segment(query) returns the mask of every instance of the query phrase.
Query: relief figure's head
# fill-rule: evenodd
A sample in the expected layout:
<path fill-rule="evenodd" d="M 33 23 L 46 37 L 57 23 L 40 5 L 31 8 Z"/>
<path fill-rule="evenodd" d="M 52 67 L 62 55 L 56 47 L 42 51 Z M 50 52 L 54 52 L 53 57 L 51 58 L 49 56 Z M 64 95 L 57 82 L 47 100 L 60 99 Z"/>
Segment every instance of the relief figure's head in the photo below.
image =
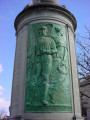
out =
<path fill-rule="evenodd" d="M 46 26 L 43 26 L 41 27 L 39 33 L 40 31 L 40 36 L 47 36 L 47 32 L 48 30 Z"/>

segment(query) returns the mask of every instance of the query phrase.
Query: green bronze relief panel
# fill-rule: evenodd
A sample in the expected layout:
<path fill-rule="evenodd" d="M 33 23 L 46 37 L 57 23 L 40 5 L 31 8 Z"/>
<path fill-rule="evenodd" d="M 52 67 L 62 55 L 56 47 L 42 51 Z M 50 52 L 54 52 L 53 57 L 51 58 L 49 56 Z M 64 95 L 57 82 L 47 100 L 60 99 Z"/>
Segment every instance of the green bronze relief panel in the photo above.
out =
<path fill-rule="evenodd" d="M 25 102 L 25 112 L 72 112 L 71 92 L 70 80 L 69 65 L 69 61 L 67 45 L 66 34 L 66 30 L 64 26 L 58 24 L 52 23 L 39 23 L 35 24 L 29 25 L 28 32 L 29 30 L 28 37 L 28 42 L 27 57 L 26 76 L 26 83 Z"/>

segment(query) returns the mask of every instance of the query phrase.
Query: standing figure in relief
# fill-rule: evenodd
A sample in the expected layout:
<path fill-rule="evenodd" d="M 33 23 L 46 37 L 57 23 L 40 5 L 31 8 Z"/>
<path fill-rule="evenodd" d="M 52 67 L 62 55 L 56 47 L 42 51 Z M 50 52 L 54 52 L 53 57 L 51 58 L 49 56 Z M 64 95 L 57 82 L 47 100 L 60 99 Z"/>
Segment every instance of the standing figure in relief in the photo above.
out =
<path fill-rule="evenodd" d="M 48 36 L 48 28 L 46 26 L 42 26 L 39 31 L 40 36 L 37 41 L 36 46 L 36 52 L 35 50 L 36 56 L 36 63 L 35 72 L 34 81 L 37 81 L 38 84 L 38 79 L 40 75 L 41 79 L 41 88 L 42 86 L 41 90 L 42 94 L 41 92 L 41 102 L 43 105 L 47 105 L 48 103 L 48 99 L 47 101 L 48 96 L 49 84 L 49 80 L 52 68 L 52 55 L 56 54 L 57 52 L 56 45 L 53 39 Z"/>

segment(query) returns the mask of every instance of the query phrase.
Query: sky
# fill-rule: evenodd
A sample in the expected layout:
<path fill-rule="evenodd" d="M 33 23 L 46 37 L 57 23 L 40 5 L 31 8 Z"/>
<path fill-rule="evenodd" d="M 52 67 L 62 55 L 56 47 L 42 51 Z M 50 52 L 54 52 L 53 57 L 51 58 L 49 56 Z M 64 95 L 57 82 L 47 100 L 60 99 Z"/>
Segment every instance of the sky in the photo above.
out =
<path fill-rule="evenodd" d="M 31 2 L 31 0 L 0 0 L 0 109 L 4 108 L 7 112 L 8 113 L 9 113 L 8 110 L 10 104 L 11 96 L 12 83 L 13 73 L 14 61 L 15 51 L 16 41 L 14 25 L 14 21 L 16 17 L 23 9 L 27 4 Z M 65 5 L 68 10 L 74 15 L 77 21 L 77 26 L 76 33 L 84 35 L 85 33 L 85 26 L 90 27 L 90 0 L 59 0 L 59 5 Z"/>

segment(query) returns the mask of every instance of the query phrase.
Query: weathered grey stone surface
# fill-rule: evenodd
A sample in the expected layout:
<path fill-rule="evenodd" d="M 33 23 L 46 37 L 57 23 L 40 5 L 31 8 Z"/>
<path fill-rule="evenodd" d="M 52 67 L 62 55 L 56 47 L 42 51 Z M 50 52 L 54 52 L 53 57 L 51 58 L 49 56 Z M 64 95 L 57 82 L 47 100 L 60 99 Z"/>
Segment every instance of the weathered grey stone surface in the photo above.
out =
<path fill-rule="evenodd" d="M 12 119 L 10 120 L 17 120 L 17 118 L 16 116 L 20 115 L 24 117 L 23 119 L 22 117 L 19 119 L 30 120 L 72 120 L 74 115 L 76 116 L 76 120 L 83 120 L 83 118 L 81 116 L 80 97 L 79 94 L 79 89 L 77 73 L 76 55 L 75 52 L 74 36 L 74 31 L 76 28 L 76 22 L 74 17 L 69 11 L 62 7 L 49 5 L 31 5 L 33 6 L 29 6 L 28 11 L 24 10 L 23 12 L 18 15 L 15 21 L 16 37 L 17 38 L 16 43 L 15 63 L 14 68 L 13 81 L 12 92 L 11 107 L 10 114 Z M 25 96 L 25 91 L 26 73 L 26 68 L 27 54 L 27 50 L 28 32 L 28 27 L 30 24 L 39 23 L 41 22 L 51 22 L 59 24 L 65 26 L 67 29 L 66 33 L 67 33 L 68 46 L 69 54 L 70 73 L 71 78 L 72 94 L 72 109 L 73 109 L 72 113 L 26 113 L 24 112 Z M 34 0 L 33 2 L 38 2 Z M 53 0 L 52 0 L 52 1 L 56 2 Z M 58 2 L 57 0 L 55 1 Z"/>
<path fill-rule="evenodd" d="M 75 46 L 74 37 L 70 29 L 71 28 L 68 28 L 69 36 L 69 46 L 70 54 L 71 68 L 71 72 L 72 82 L 73 92 L 72 90 L 73 94 L 73 100 L 75 107 L 74 105 L 74 110 L 77 115 L 80 116 L 81 112 L 81 107 L 78 106 L 81 106 L 79 101 L 80 101 L 79 87 L 78 80 L 77 67 L 76 54 L 74 46 Z"/>
<path fill-rule="evenodd" d="M 13 116 L 22 115 L 24 112 L 24 98 L 25 92 L 24 94 L 25 90 L 25 75 L 26 71 L 25 73 L 26 69 L 25 71 L 26 67 L 26 63 L 27 47 L 27 36 L 28 32 L 27 29 L 27 25 L 26 25 L 24 26 L 23 27 L 23 28 L 19 30 L 18 34 L 15 36 L 17 37 L 16 44 L 16 49 L 15 60 L 14 71 L 13 80 L 12 93 L 11 102 L 10 113 L 13 118 Z"/>

